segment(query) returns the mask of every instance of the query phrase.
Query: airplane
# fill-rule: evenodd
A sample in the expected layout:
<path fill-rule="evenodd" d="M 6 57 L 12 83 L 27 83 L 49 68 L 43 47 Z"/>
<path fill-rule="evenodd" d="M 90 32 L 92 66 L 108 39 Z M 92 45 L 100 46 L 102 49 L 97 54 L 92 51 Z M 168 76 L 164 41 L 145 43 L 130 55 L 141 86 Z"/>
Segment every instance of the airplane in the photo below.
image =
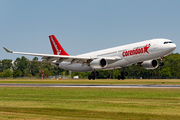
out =
<path fill-rule="evenodd" d="M 52 48 L 54 54 L 45 54 L 33 53 L 19 52 L 11 51 L 4 47 L 5 51 L 9 53 L 13 53 L 27 55 L 42 57 L 43 60 L 47 60 L 44 62 L 50 63 L 61 68 L 71 71 L 80 72 L 85 72 L 92 71 L 88 78 L 89 80 L 93 79 L 94 81 L 96 77 L 99 74 L 97 70 L 111 70 L 115 69 L 122 68 L 122 73 L 118 76 L 118 80 L 122 79 L 123 81 L 128 74 L 125 70 L 126 67 L 133 64 L 140 64 L 143 68 L 148 69 L 155 69 L 160 65 L 164 65 L 163 61 L 162 63 L 164 57 L 172 53 L 176 48 L 176 44 L 171 41 L 172 40 L 160 38 L 156 39 L 147 40 L 140 42 L 135 43 L 116 47 L 106 49 L 87 53 L 74 56 L 69 55 L 63 48 L 58 41 L 54 35 L 50 35 L 49 37 Z M 161 59 L 160 63 L 156 60 Z"/>

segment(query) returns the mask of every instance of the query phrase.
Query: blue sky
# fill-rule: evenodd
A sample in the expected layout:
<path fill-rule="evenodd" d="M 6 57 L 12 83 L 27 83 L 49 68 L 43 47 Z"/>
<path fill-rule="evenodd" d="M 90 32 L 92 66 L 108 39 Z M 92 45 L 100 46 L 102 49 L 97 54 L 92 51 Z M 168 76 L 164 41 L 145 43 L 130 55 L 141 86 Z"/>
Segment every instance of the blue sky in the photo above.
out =
<path fill-rule="evenodd" d="M 4 51 L 3 47 L 6 47 L 11 50 L 16 51 L 51 54 L 53 53 L 48 36 L 54 34 L 57 38 L 65 50 L 71 55 L 75 55 L 112 47 L 155 38 L 166 38 L 171 40 L 176 43 L 177 47 L 174 53 L 180 52 L 179 44 L 180 44 L 180 0 L 107 0 L 0 0 L 0 33 L 1 37 L 0 41 L 0 60 L 6 59 L 10 59 L 14 60 L 22 55 L 9 54 Z M 34 57 L 26 56 L 30 60 Z"/>

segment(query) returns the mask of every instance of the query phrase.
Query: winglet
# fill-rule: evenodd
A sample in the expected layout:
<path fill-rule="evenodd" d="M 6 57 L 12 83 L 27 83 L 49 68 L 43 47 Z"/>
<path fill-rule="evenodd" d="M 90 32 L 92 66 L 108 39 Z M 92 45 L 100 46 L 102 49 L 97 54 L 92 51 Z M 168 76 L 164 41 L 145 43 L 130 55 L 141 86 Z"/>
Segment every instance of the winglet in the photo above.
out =
<path fill-rule="evenodd" d="M 2 48 L 4 48 L 6 52 L 10 53 L 14 53 L 13 52 L 4 47 Z"/>

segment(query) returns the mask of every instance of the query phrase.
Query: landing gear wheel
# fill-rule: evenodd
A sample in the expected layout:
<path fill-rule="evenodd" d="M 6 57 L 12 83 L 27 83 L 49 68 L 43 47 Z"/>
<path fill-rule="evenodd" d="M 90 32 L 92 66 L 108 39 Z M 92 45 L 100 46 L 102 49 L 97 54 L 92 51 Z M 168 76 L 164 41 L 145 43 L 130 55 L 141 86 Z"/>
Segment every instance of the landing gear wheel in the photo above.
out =
<path fill-rule="evenodd" d="M 94 70 L 90 73 L 92 74 L 88 76 L 88 79 L 91 80 L 91 79 L 95 80 L 97 78 L 95 77 L 99 75 L 99 72 Z"/>
<path fill-rule="evenodd" d="M 92 79 L 95 80 L 95 76 L 92 76 Z"/>
<path fill-rule="evenodd" d="M 91 74 L 90 76 L 89 74 L 88 79 L 91 80 L 92 78 Z"/>
<path fill-rule="evenodd" d="M 124 76 L 125 73 L 123 72 L 121 72 L 121 76 Z"/>
<path fill-rule="evenodd" d="M 125 76 L 122 76 L 122 80 L 126 79 L 125 78 Z"/>
<path fill-rule="evenodd" d="M 123 72 L 121 72 L 121 79 L 124 80 L 125 78 L 125 73 Z"/>
<path fill-rule="evenodd" d="M 127 76 L 128 76 L 128 72 L 124 72 L 125 70 L 125 69 L 124 67 L 122 72 L 121 73 L 121 77 L 119 74 L 118 79 L 119 80 L 121 79 L 124 80 L 126 75 Z"/>
<path fill-rule="evenodd" d="M 128 72 L 125 72 L 124 75 L 127 76 L 128 76 Z"/>
<path fill-rule="evenodd" d="M 99 72 L 97 70 L 95 73 L 96 76 L 99 76 Z"/>
<path fill-rule="evenodd" d="M 160 62 L 160 66 L 164 66 L 164 65 L 163 61 L 161 64 Z"/>
<path fill-rule="evenodd" d="M 91 74 L 91 76 L 95 76 L 95 72 L 93 71 Z"/>
<path fill-rule="evenodd" d="M 97 72 L 98 71 L 93 71 L 91 74 L 91 79 L 95 80 Z"/>
<path fill-rule="evenodd" d="M 122 79 L 121 78 L 120 74 L 119 76 L 118 74 L 118 80 Z"/>

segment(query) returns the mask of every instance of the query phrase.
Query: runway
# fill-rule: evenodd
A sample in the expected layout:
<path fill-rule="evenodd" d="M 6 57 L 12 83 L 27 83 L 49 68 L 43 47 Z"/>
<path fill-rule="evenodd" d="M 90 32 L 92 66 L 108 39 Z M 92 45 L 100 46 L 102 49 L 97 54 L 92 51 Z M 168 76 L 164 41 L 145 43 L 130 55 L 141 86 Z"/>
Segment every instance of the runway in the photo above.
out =
<path fill-rule="evenodd" d="M 154 84 L 146 85 L 123 85 L 117 84 L 119 85 L 115 84 L 117 85 L 103 84 L 105 85 L 99 84 L 0 84 L 0 87 L 58 87 L 56 88 L 61 87 L 70 87 L 85 88 L 173 88 L 180 89 L 180 85 L 158 85 Z"/>

